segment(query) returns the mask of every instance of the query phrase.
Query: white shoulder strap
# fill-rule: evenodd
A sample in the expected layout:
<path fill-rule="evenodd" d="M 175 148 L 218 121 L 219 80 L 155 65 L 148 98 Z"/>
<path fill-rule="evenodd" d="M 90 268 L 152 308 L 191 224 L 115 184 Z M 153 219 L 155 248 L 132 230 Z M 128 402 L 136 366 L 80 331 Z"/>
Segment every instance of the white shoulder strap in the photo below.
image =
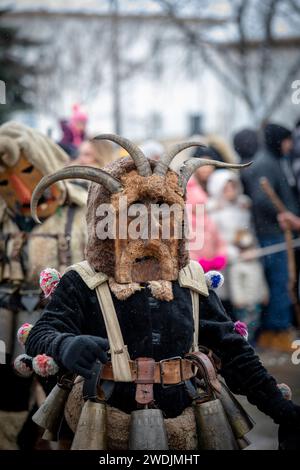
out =
<path fill-rule="evenodd" d="M 69 271 L 73 270 L 77 272 L 88 287 L 93 291 L 96 287 L 104 282 L 106 282 L 108 278 L 105 274 L 101 273 L 95 272 L 88 262 L 89 261 L 84 261 L 77 263 L 70 266 L 66 269 L 65 273 Z"/>
<path fill-rule="evenodd" d="M 114 379 L 117 382 L 131 382 L 132 380 L 129 362 L 130 358 L 128 353 L 127 346 L 125 346 L 119 323 L 107 281 L 107 276 L 102 273 L 96 273 L 86 260 L 69 267 L 67 271 L 75 270 L 78 273 L 89 288 L 96 291 L 98 301 L 102 312 L 109 341 Z"/>
<path fill-rule="evenodd" d="M 185 287 L 190 289 L 191 296 L 192 302 L 194 325 L 194 330 L 192 350 L 197 352 L 199 349 L 198 343 L 199 333 L 199 294 L 207 297 L 209 294 L 207 286 L 203 269 L 198 262 L 192 260 L 190 263 L 179 272 L 179 283 L 181 287 Z"/>

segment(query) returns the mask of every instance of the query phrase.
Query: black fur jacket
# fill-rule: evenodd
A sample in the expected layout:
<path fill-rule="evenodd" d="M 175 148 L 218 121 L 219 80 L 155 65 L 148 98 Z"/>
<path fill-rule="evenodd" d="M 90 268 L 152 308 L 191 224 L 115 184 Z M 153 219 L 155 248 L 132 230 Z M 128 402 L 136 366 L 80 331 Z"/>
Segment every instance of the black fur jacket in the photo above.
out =
<path fill-rule="evenodd" d="M 175 356 L 182 356 L 190 350 L 193 337 L 193 318 L 191 298 L 189 289 L 180 287 L 177 282 L 173 282 L 174 300 L 169 302 L 154 299 L 147 287 L 135 293 L 125 301 L 120 301 L 112 294 L 124 341 L 127 345 L 131 359 L 142 357 L 152 357 L 157 361 Z M 234 324 L 228 316 L 214 291 L 210 291 L 209 297 L 201 297 L 200 312 L 199 343 L 214 351 L 222 361 L 222 374 L 233 393 L 246 395 L 249 401 L 256 405 L 277 422 L 281 422 L 281 404 L 286 401 L 277 387 L 275 379 L 268 374 L 253 349 L 245 339 L 235 331 Z M 104 322 L 95 292 L 89 289 L 75 271 L 70 271 L 63 276 L 51 300 L 30 333 L 26 345 L 26 353 L 32 356 L 43 353 L 50 355 L 60 364 L 60 347 L 67 335 L 93 335 L 107 338 Z M 184 385 L 163 388 L 159 385 L 155 385 L 154 394 L 157 405 L 162 409 L 166 417 L 173 417 L 181 413 L 192 402 Z M 135 391 L 134 384 L 117 383 L 109 402 L 128 413 L 137 407 L 134 399 Z"/>

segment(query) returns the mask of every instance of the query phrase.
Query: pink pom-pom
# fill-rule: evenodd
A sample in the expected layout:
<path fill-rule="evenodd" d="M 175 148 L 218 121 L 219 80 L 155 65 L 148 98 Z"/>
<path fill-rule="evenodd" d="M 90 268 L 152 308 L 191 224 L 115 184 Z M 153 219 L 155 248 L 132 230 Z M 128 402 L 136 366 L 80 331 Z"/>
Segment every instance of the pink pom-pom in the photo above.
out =
<path fill-rule="evenodd" d="M 14 361 L 13 366 L 17 373 L 23 376 L 24 377 L 29 377 L 31 376 L 33 372 L 32 367 L 32 357 L 31 357 L 26 354 L 22 354 L 18 356 L 17 356 Z"/>
<path fill-rule="evenodd" d="M 54 375 L 58 372 L 59 368 L 52 357 L 45 355 L 47 354 L 42 354 L 35 357 L 34 356 L 32 363 L 35 373 L 43 377 L 48 377 L 46 376 Z"/>
<path fill-rule="evenodd" d="M 22 345 L 25 345 L 26 342 L 29 334 L 33 326 L 33 325 L 29 323 L 25 323 L 18 329 L 17 334 L 17 338 L 18 342 Z"/>
<path fill-rule="evenodd" d="M 244 322 L 238 321 L 237 320 L 234 324 L 234 328 L 235 332 L 239 334 L 245 338 L 247 341 L 248 337 L 248 330 L 247 326 Z"/>
<path fill-rule="evenodd" d="M 55 269 L 51 268 L 47 268 L 41 272 L 40 275 L 40 286 L 44 294 L 45 298 L 47 298 L 52 295 L 58 284 L 61 278 L 61 274 Z"/>

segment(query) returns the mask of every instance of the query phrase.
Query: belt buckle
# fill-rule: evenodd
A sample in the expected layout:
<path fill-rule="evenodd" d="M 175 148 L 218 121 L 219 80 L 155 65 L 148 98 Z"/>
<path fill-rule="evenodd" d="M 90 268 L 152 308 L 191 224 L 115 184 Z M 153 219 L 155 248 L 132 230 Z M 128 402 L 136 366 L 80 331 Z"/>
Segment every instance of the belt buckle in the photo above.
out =
<path fill-rule="evenodd" d="M 162 388 L 169 388 L 175 386 L 183 385 L 184 383 L 183 377 L 182 358 L 181 356 L 175 356 L 173 357 L 161 360 L 159 362 L 160 373 L 161 383 Z M 179 360 L 180 362 L 180 371 L 181 381 L 175 384 L 170 384 L 166 385 L 164 382 L 163 376 L 164 374 L 164 369 L 163 365 L 165 362 L 169 362 L 173 360 Z"/>

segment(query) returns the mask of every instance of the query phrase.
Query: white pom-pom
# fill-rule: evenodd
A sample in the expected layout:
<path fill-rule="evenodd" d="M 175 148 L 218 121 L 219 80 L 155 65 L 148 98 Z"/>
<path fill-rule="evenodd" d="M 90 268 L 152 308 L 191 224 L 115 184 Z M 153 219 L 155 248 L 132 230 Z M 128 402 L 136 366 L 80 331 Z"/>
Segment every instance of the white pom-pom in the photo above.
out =
<path fill-rule="evenodd" d="M 217 289 L 221 287 L 224 283 L 224 277 L 220 272 L 212 270 L 213 271 L 210 271 L 205 274 L 206 281 L 207 287 L 213 289 Z"/>
<path fill-rule="evenodd" d="M 32 365 L 32 357 L 31 357 L 26 354 L 22 354 L 18 356 L 17 356 L 14 361 L 13 366 L 17 373 L 23 376 L 24 377 L 29 377 L 33 374 Z"/>
<path fill-rule="evenodd" d="M 43 377 L 54 375 L 58 372 L 59 368 L 58 366 L 52 357 L 48 356 L 45 354 L 41 354 L 33 358 L 32 364 L 34 372 L 39 375 Z"/>

